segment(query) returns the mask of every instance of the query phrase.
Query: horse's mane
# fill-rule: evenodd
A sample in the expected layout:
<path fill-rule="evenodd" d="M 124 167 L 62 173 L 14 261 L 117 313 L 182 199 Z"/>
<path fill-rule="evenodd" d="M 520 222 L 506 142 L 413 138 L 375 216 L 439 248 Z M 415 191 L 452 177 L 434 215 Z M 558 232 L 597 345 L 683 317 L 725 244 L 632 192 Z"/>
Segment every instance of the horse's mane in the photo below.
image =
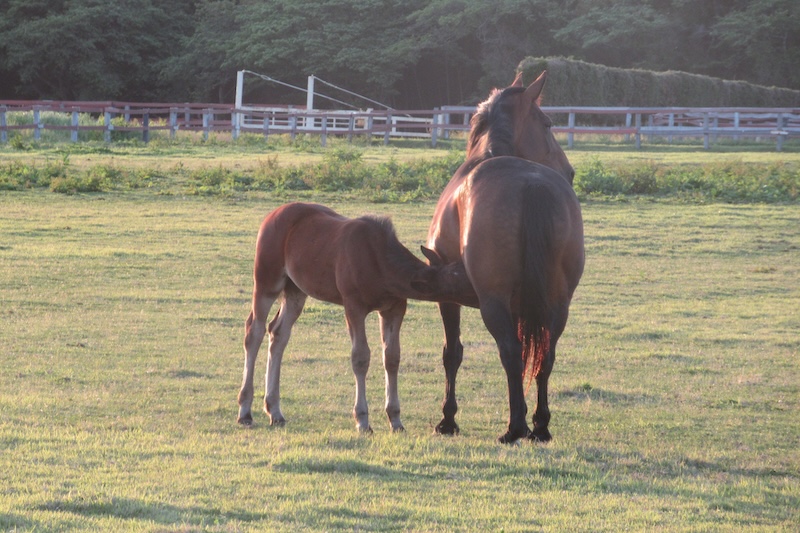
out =
<path fill-rule="evenodd" d="M 367 215 L 359 218 L 359 219 L 383 234 L 384 240 L 386 244 L 386 255 L 387 259 L 397 266 L 416 266 L 420 260 L 415 256 L 400 242 L 393 224 L 390 218 L 383 216 Z"/>
<path fill-rule="evenodd" d="M 495 89 L 486 100 L 478 105 L 477 110 L 471 121 L 471 126 L 468 144 L 468 152 L 472 152 L 482 138 L 488 135 L 487 148 L 493 156 L 513 155 L 514 122 L 507 100 L 507 96 L 525 91 L 524 87 L 509 87 L 503 90 Z"/>

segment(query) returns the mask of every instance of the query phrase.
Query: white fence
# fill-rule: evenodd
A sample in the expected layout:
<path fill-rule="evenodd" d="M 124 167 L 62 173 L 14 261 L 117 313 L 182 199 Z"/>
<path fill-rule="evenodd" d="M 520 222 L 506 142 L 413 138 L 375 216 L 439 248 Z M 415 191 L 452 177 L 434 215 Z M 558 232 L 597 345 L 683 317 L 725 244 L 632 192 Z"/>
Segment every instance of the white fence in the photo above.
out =
<path fill-rule="evenodd" d="M 376 137 L 388 144 L 391 139 L 426 138 L 434 147 L 439 139 L 449 137 L 452 132 L 467 132 L 474 107 L 446 106 L 431 110 L 330 111 L 285 107 L 235 107 L 231 105 L 104 102 L 0 101 L 0 142 L 8 142 L 10 132 L 32 130 L 36 140 L 44 130 L 69 130 L 72 141 L 77 141 L 82 131 L 101 131 L 108 142 L 113 131 L 140 132 L 144 141 L 148 140 L 152 131 L 167 131 L 171 137 L 179 131 L 201 132 L 205 136 L 212 132 L 229 132 L 234 139 L 243 133 L 303 135 L 318 135 L 323 146 L 330 134 L 352 140 L 354 136 Z M 681 138 L 702 138 L 706 148 L 721 138 L 752 138 L 776 142 L 776 150 L 781 150 L 785 139 L 800 137 L 800 108 L 656 108 L 598 107 L 543 107 L 544 111 L 554 118 L 553 132 L 567 134 L 567 147 L 573 147 L 576 136 L 596 135 L 619 136 L 641 148 L 643 139 L 649 141 L 662 137 L 669 142 Z M 58 122 L 44 119 L 45 112 L 70 118 Z M 79 118 L 83 114 L 97 118 L 93 124 L 81 124 Z M 9 121 L 9 116 L 15 113 L 15 121 Z M 30 114 L 30 120 L 18 118 Z"/>

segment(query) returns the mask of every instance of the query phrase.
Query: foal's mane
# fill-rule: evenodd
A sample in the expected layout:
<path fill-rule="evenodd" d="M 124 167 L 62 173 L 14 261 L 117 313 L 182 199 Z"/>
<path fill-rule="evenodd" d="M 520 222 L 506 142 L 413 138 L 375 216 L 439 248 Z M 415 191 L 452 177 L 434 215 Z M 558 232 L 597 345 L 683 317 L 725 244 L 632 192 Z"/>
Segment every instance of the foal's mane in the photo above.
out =
<path fill-rule="evenodd" d="M 413 255 L 399 240 L 392 222 L 388 217 L 372 215 L 368 215 L 358 218 L 380 233 L 386 245 L 386 258 L 394 264 L 398 266 L 415 266 L 420 260 Z"/>
<path fill-rule="evenodd" d="M 508 100 L 508 96 L 524 92 L 524 87 L 509 87 L 502 90 L 495 89 L 486 100 L 478 105 L 477 110 L 471 121 L 471 126 L 468 144 L 468 153 L 471 153 L 483 137 L 488 137 L 486 147 L 491 156 L 513 155 L 514 121 L 512 114 L 512 108 Z"/>

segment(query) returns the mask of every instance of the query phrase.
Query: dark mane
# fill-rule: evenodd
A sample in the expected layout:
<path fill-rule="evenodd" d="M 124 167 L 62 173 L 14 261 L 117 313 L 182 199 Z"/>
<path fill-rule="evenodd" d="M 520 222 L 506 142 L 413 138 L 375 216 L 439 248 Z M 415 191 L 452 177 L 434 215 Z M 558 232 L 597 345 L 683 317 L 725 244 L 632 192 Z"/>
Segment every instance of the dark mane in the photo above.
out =
<path fill-rule="evenodd" d="M 396 231 L 390 218 L 382 216 L 367 215 L 359 218 L 370 226 L 383 233 L 385 237 L 384 241 L 386 244 L 386 254 L 387 258 L 394 265 L 401 268 L 416 268 L 421 261 L 400 242 L 396 234 Z"/>
<path fill-rule="evenodd" d="M 492 156 L 514 155 L 513 150 L 514 127 L 511 108 L 507 96 L 524 92 L 524 87 L 510 87 L 503 90 L 494 90 L 487 100 L 478 105 L 477 111 L 471 120 L 471 128 L 468 145 L 468 152 L 472 151 L 481 139 L 488 135 L 487 148 Z"/>

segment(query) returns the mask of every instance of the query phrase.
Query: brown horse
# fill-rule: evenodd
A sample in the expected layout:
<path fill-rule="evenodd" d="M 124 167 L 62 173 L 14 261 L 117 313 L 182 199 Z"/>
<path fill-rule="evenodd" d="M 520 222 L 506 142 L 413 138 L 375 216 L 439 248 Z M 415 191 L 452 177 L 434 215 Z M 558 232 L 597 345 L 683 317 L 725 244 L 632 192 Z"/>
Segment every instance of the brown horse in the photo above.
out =
<path fill-rule="evenodd" d="M 508 383 L 510 414 L 507 432 L 499 438 L 500 442 L 511 442 L 525 436 L 538 441 L 550 441 L 547 387 L 555 356 L 556 344 L 565 327 L 571 298 L 583 272 L 584 262 L 583 226 L 579 203 L 571 185 L 575 173 L 550 130 L 551 122 L 539 107 L 538 102 L 546 77 L 545 72 L 527 88 L 523 88 L 520 75 L 507 89 L 493 92 L 478 108 L 472 120 L 465 163 L 458 169 L 440 197 L 429 229 L 428 244 L 446 262 L 462 260 L 477 297 L 482 319 L 496 341 Z M 443 418 L 435 430 L 443 434 L 457 433 L 455 384 L 457 372 L 463 357 L 463 347 L 460 341 L 460 304 L 472 305 L 471 297 L 457 303 L 439 303 L 445 334 L 443 354 L 446 382 Z M 532 432 L 526 424 L 525 375 L 536 378 L 538 396 Z"/>
<path fill-rule="evenodd" d="M 359 431 L 370 431 L 364 382 L 370 362 L 370 352 L 365 331 L 365 317 L 376 309 L 380 316 L 386 385 L 386 411 L 393 431 L 402 430 L 397 383 L 400 356 L 399 331 L 406 309 L 406 298 L 439 301 L 471 290 L 461 263 L 443 266 L 435 252 L 422 248 L 431 266 L 418 259 L 399 242 L 390 220 L 371 217 L 349 219 L 320 204 L 291 203 L 280 207 L 268 215 L 261 225 L 256 246 L 252 310 L 246 322 L 244 374 L 238 400 L 239 406 L 238 423 L 252 425 L 253 376 L 257 354 L 265 334 L 269 331 L 269 351 L 266 376 L 265 410 L 274 425 L 283 425 L 285 420 L 280 408 L 279 382 L 281 361 L 293 325 L 301 313 L 307 296 L 344 306 L 346 320 L 352 343 L 351 361 L 356 380 L 356 398 L 353 412 Z M 267 328 L 266 323 L 272 304 L 282 295 L 280 309 Z"/>

